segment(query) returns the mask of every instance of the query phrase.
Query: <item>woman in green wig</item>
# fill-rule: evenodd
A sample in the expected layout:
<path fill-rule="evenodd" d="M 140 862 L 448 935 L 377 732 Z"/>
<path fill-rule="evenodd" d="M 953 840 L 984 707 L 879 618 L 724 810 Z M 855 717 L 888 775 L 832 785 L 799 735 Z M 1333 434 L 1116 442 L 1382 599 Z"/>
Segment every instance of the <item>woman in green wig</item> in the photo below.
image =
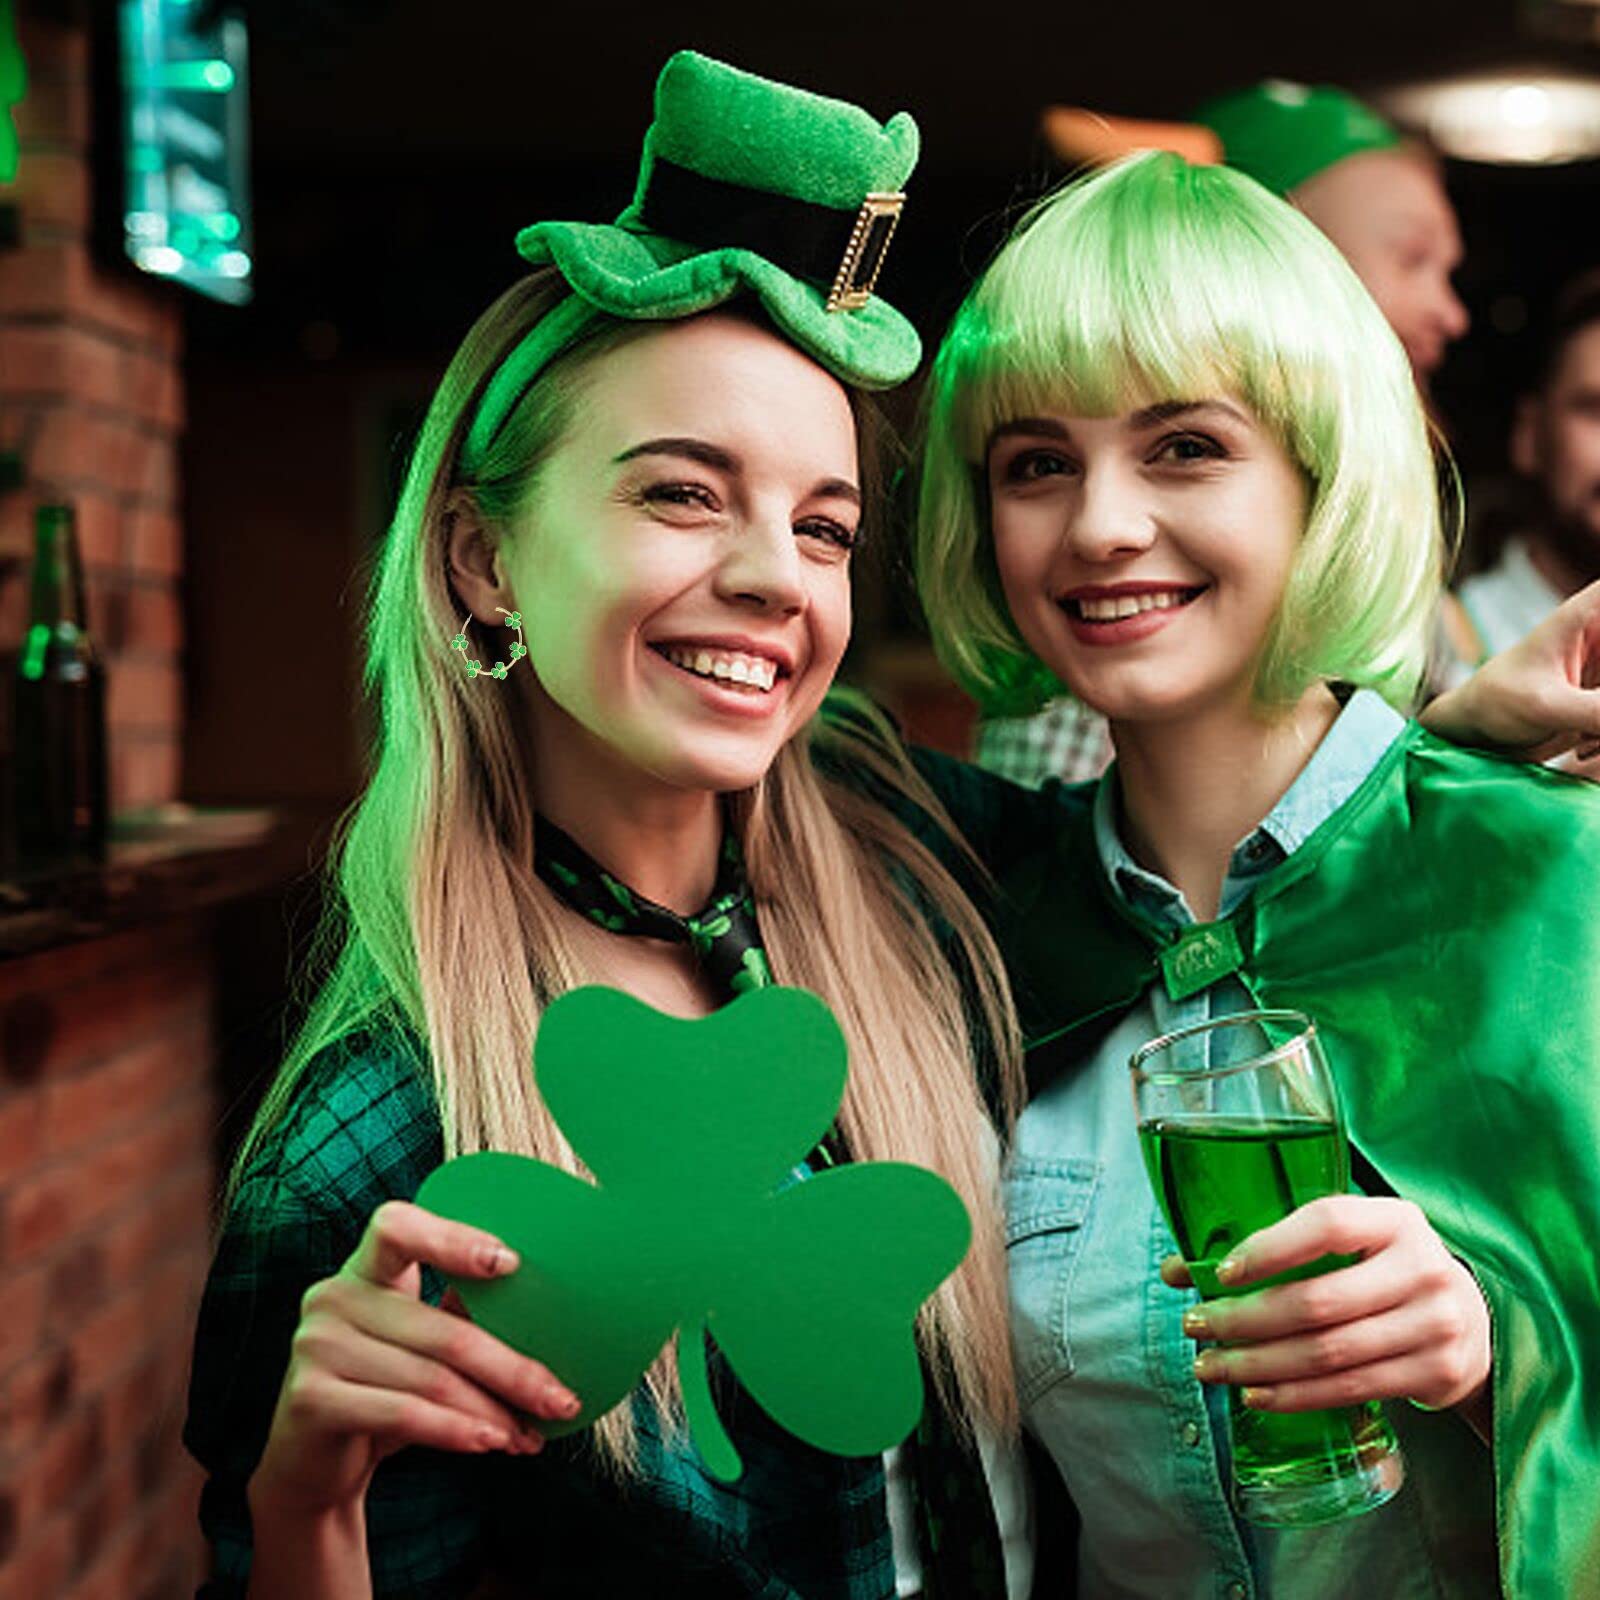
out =
<path fill-rule="evenodd" d="M 874 510 L 870 416 L 859 393 L 905 379 L 920 358 L 913 328 L 871 290 L 918 140 L 909 117 L 890 122 L 682 53 L 663 70 L 635 200 L 615 226 L 541 223 L 518 240 L 534 271 L 479 319 L 444 376 L 419 438 L 374 584 L 367 677 L 383 715 L 373 774 L 342 839 L 322 980 L 307 1022 L 240 1153 L 198 1333 L 187 1442 L 209 1473 L 203 1510 L 220 1596 L 463 1596 L 491 1572 L 509 1594 L 882 1598 L 895 1592 L 1007 1594 L 981 1471 L 969 1533 L 949 1485 L 978 1461 L 958 1440 L 1015 1434 L 992 1123 L 972 1063 L 991 1060 L 995 1118 L 1018 1099 L 1014 1030 L 993 942 L 948 870 L 881 802 L 824 774 L 867 761 L 884 793 L 938 811 L 903 756 L 864 721 L 830 732 L 814 722 L 848 639 L 850 556 Z M 441 1273 L 488 1279 L 514 1266 L 499 1242 L 409 1203 L 444 1156 L 491 1147 L 579 1169 L 530 1080 L 530 1042 L 545 1003 L 580 982 L 608 982 L 673 1015 L 698 1016 L 773 976 L 821 994 L 843 1023 L 853 1066 L 832 1155 L 913 1161 L 948 1178 L 973 1216 L 978 1244 L 919 1321 L 920 1348 L 944 1419 L 894 1462 L 827 1456 L 785 1435 L 735 1392 L 723 1407 L 746 1469 L 734 1487 L 709 1478 L 682 1430 L 672 1354 L 589 1435 L 543 1446 L 541 1419 L 570 1419 L 583 1398 L 466 1319 L 440 1307 Z M 937 1512 L 947 1536 L 938 1555 L 919 1531 Z"/>
<path fill-rule="evenodd" d="M 1451 343 L 1465 335 L 1469 319 L 1451 281 L 1463 258 L 1460 231 L 1436 156 L 1408 139 L 1368 105 L 1338 87 L 1269 79 L 1214 99 L 1196 111 L 1194 123 L 1144 123 L 1063 106 L 1048 114 L 1046 125 L 1055 154 L 1073 170 L 1148 147 L 1170 149 L 1193 160 L 1220 160 L 1289 200 L 1329 238 L 1352 266 L 1406 350 L 1423 394 Z M 1004 703 L 986 710 L 977 735 L 976 759 L 987 768 L 1031 788 L 1053 776 L 1072 781 L 1098 776 L 1113 756 L 1105 718 L 1064 695 L 1034 716 L 1018 717 Z M 1481 658 L 1470 646 L 1472 631 L 1452 596 L 1443 596 L 1433 661 L 1421 689 L 1428 695 L 1461 677 L 1457 657 Z"/>
<path fill-rule="evenodd" d="M 1030 1095 L 1006 1168 L 1014 1334 L 1024 1421 L 1052 1454 L 1083 1522 L 1076 1566 L 1085 1592 L 1121 1596 L 1564 1596 L 1588 1592 L 1598 1538 L 1600 1303 L 1592 1264 L 1600 1178 L 1600 927 L 1591 892 L 1600 855 L 1600 790 L 1445 744 L 1402 716 L 1421 671 L 1443 563 L 1434 460 L 1406 354 L 1341 256 L 1307 220 L 1240 173 L 1147 154 L 1067 186 L 1029 216 L 969 294 L 938 355 L 930 397 L 916 558 L 920 590 L 944 660 L 975 690 L 1043 698 L 1060 684 L 1110 718 L 1118 760 L 1100 784 L 1045 791 L 1056 825 L 1013 838 L 999 869 L 1017 924 L 1008 948 L 1024 1018 Z M 1368 1193 L 1312 1202 L 1238 1249 L 1235 1288 L 1337 1252 L 1359 1260 L 1320 1277 L 1197 1305 L 1154 1205 L 1136 1140 L 1126 1063 L 1144 1040 L 1253 1005 L 1299 1009 L 1319 1020 Z M 1219 1384 L 1270 1412 L 1388 1398 L 1410 1465 L 1408 1486 L 1383 1510 L 1316 1530 L 1267 1530 L 1239 1521 L 1227 1501 L 1227 1436 Z"/>

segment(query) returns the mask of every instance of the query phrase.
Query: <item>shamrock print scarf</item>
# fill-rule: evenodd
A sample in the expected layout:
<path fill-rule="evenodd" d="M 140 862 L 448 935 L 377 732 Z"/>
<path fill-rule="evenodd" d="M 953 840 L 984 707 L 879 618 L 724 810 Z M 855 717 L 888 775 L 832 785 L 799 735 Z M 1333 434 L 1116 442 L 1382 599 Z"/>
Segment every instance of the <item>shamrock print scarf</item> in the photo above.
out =
<path fill-rule="evenodd" d="M 691 947 L 722 1001 L 774 982 L 762 944 L 738 843 L 733 833 L 724 833 L 712 898 L 700 912 L 685 917 L 635 892 L 606 871 L 570 836 L 541 816 L 536 818 L 534 867 L 540 877 L 565 904 L 608 931 L 681 943 Z"/>

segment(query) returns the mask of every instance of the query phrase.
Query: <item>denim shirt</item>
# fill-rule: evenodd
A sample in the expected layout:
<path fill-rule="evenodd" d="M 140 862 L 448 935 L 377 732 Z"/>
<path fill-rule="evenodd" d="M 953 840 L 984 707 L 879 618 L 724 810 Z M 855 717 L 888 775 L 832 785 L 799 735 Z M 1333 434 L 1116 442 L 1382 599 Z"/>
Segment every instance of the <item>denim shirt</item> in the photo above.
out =
<path fill-rule="evenodd" d="M 1330 1527 L 1281 1533 L 1242 1523 L 1230 1509 L 1226 1392 L 1197 1382 L 1191 1367 L 1198 1347 L 1182 1332 L 1181 1315 L 1198 1297 L 1166 1288 L 1157 1268 L 1176 1248 L 1150 1190 L 1137 1141 L 1128 1062 L 1135 1048 L 1157 1035 L 1253 1005 L 1238 979 L 1227 978 L 1179 1003 L 1154 985 L 1085 1067 L 1050 1084 L 1022 1116 L 1006 1176 L 1007 1237 L 1020 1392 L 1025 1421 L 1056 1461 L 1083 1520 L 1078 1559 L 1081 1594 L 1173 1600 L 1247 1600 L 1278 1595 L 1299 1600 L 1385 1600 L 1496 1595 L 1489 1452 L 1453 1414 L 1425 1415 L 1399 1402 L 1387 1406 L 1407 1454 L 1410 1482 L 1388 1506 Z M 1352 697 L 1292 787 L 1231 856 L 1218 916 L 1236 909 L 1259 879 L 1289 856 L 1358 789 L 1405 724 L 1379 696 L 1363 690 Z M 1102 779 L 1093 813 L 1098 854 L 1116 893 L 1144 914 L 1182 928 L 1196 921 L 1177 888 L 1134 862 L 1117 836 L 1115 772 Z"/>

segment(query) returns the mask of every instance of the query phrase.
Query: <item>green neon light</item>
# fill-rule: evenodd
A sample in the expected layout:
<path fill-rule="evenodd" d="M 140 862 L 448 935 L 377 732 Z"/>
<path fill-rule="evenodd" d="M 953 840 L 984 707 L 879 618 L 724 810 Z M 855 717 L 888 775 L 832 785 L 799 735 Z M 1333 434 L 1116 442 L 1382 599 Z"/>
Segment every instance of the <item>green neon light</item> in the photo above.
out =
<path fill-rule="evenodd" d="M 235 86 L 234 70 L 224 61 L 213 59 L 202 61 L 170 62 L 163 65 L 153 76 L 153 81 L 168 90 L 226 93 Z"/>
<path fill-rule="evenodd" d="M 242 114 L 248 75 L 246 25 L 236 17 L 220 15 L 214 0 L 116 0 L 125 88 L 124 245 L 131 260 L 143 270 L 178 279 L 213 298 L 238 303 L 250 298 L 248 177 L 244 169 Z"/>

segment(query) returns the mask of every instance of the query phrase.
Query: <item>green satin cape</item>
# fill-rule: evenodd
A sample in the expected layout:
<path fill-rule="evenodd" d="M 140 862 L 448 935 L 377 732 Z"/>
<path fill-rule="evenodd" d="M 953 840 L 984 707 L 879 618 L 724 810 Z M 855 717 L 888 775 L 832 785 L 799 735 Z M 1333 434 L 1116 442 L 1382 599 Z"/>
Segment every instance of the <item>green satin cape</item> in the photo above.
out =
<path fill-rule="evenodd" d="M 1600 1594 L 1600 1080 L 1600 788 L 1444 744 L 1413 724 L 1356 793 L 1228 919 L 1175 933 L 1144 920 L 1111 895 L 1094 848 L 1090 789 L 1058 791 L 1066 824 L 1044 851 L 1006 863 L 1002 881 L 1017 921 L 1004 934 L 1024 1015 L 1030 1080 L 1037 1085 L 1081 1062 L 1154 980 L 1179 997 L 1233 971 L 1262 1006 L 1301 1009 L 1316 1018 L 1341 1089 L 1353 1142 L 1398 1193 L 1420 1204 L 1450 1249 L 1474 1271 L 1491 1307 L 1494 1342 L 1494 1453 L 1502 1584 L 1515 1600 Z"/>

